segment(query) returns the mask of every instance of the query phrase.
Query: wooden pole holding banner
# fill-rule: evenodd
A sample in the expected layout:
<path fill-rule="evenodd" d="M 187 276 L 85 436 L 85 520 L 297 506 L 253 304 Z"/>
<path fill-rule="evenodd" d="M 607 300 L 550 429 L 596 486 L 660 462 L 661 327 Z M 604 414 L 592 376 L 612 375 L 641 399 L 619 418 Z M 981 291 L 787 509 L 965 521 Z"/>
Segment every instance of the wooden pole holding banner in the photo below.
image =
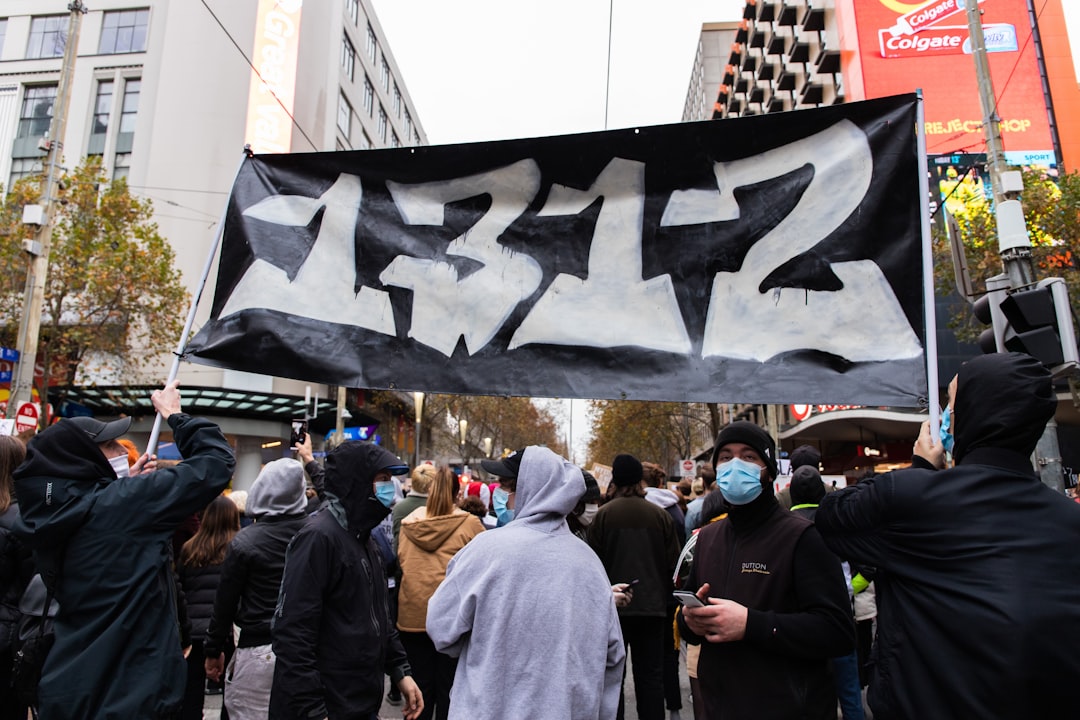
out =
<path fill-rule="evenodd" d="M 927 152 L 925 132 L 925 104 L 922 90 L 917 88 L 917 120 L 916 125 L 919 187 L 920 199 L 919 203 L 923 242 L 923 282 L 926 364 L 928 392 L 927 396 L 930 421 L 930 433 L 932 442 L 937 443 L 939 432 L 940 413 L 938 363 L 938 352 L 936 334 L 936 313 L 933 268 L 933 251 L 929 205 L 929 186 Z"/>
<path fill-rule="evenodd" d="M 226 201 L 218 225 L 217 232 L 209 250 L 202 274 L 197 284 L 183 330 L 177 344 L 169 374 L 165 382 L 165 386 L 172 382 L 178 374 L 180 362 L 185 352 L 188 339 L 193 326 L 197 309 L 214 261 L 216 257 L 223 238 L 224 228 L 229 205 L 229 197 Z M 155 453 L 159 439 L 163 417 L 157 414 L 146 448 L 146 454 L 151 455 Z M 234 182 L 245 162 L 254 155 L 250 145 L 244 145 L 243 156 L 234 176 Z"/>

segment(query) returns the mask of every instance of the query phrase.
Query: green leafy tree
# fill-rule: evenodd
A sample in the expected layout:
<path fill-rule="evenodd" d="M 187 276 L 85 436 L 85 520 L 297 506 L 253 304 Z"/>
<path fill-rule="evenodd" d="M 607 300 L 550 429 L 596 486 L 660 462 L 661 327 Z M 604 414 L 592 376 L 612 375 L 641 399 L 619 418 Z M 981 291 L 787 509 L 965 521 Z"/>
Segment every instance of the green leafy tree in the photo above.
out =
<path fill-rule="evenodd" d="M 189 296 L 174 265 L 174 251 L 152 222 L 152 202 L 132 196 L 124 179 L 107 181 L 97 158 L 89 158 L 60 179 L 57 199 L 52 206 L 55 218 L 42 312 L 37 361 L 45 370 L 36 387 L 41 398 L 46 397 L 46 389 L 54 378 L 60 385 L 75 384 L 81 371 L 94 372 L 104 368 L 91 363 L 106 362 L 121 380 L 131 378 L 175 344 L 182 329 Z M 0 293 L 6 300 L 0 309 L 0 343 L 12 348 L 17 340 L 28 265 L 21 241 L 35 238 L 35 228 L 21 223 L 23 207 L 40 200 L 39 178 L 25 178 L 14 183 L 0 212 Z"/>
<path fill-rule="evenodd" d="M 617 454 L 628 453 L 641 459 L 659 464 L 665 468 L 672 468 L 679 459 L 691 457 L 699 450 L 708 444 L 718 431 L 719 416 L 716 404 L 607 400 L 594 401 L 591 408 L 593 431 L 588 450 L 590 461 L 608 465 Z"/>
<path fill-rule="evenodd" d="M 1080 173 L 1070 173 L 1054 178 L 1041 171 L 1027 169 L 1022 171 L 1024 187 L 1021 197 L 1028 233 L 1032 243 L 1032 256 L 1036 279 L 1060 275 L 1067 283 L 1074 314 L 1080 306 Z M 972 183 L 961 183 L 950 198 L 949 209 L 956 222 L 974 289 L 977 294 L 985 292 L 985 278 L 1002 272 L 993 208 L 981 188 Z M 936 292 L 945 295 L 956 291 L 950 246 L 944 222 L 937 222 L 933 233 Z M 985 327 L 973 315 L 967 303 L 958 306 L 949 324 L 962 341 L 973 342 Z"/>

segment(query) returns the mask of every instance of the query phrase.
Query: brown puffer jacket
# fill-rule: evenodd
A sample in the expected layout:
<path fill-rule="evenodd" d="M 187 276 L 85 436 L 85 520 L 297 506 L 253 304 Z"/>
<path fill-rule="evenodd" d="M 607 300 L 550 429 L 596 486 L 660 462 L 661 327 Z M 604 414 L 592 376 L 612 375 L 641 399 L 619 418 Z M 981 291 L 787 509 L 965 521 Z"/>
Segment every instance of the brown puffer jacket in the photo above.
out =
<path fill-rule="evenodd" d="M 428 518 L 424 507 L 420 507 L 402 521 L 398 553 L 402 576 L 398 600 L 398 629 L 405 632 L 425 632 L 428 601 L 445 578 L 446 568 L 453 556 L 484 529 L 482 523 L 472 514 L 456 508 L 453 514 Z"/>

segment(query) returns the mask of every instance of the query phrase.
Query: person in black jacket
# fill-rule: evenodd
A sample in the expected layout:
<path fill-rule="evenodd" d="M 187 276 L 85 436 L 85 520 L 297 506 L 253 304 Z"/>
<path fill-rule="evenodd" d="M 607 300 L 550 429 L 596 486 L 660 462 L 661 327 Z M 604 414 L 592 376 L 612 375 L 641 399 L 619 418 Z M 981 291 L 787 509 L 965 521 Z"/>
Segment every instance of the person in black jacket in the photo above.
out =
<path fill-rule="evenodd" d="M 177 572 L 191 627 L 191 646 L 187 659 L 187 680 L 181 720 L 202 720 L 205 693 L 205 661 L 204 638 L 212 613 L 216 593 L 220 580 L 223 562 L 227 546 L 240 529 L 240 515 L 236 504 L 223 494 L 214 499 L 203 513 L 198 531 L 182 546 L 177 565 Z M 223 720 L 228 718 L 226 709 Z"/>
<path fill-rule="evenodd" d="M 289 546 L 278 605 L 273 620 L 273 649 L 277 659 L 270 705 L 272 720 L 306 720 L 313 717 L 334 720 L 371 720 L 381 707 L 384 672 L 399 688 L 405 700 L 403 715 L 408 720 L 414 720 L 423 709 L 423 700 L 390 616 L 385 571 L 371 532 L 389 515 L 395 492 L 392 476 L 409 470 L 398 458 L 377 445 L 350 440 L 327 454 L 324 479 L 326 500 L 324 508 L 310 517 Z"/>
<path fill-rule="evenodd" d="M 670 635 L 670 620 L 667 608 L 673 586 L 671 579 L 680 550 L 674 519 L 666 511 L 646 500 L 646 491 L 642 484 L 643 464 L 630 454 L 620 454 L 612 462 L 612 483 L 616 486 L 615 497 L 600 507 L 588 531 L 588 542 L 600 558 L 612 583 L 639 581 L 633 588 L 633 599 L 628 606 L 618 608 L 621 629 L 625 643 L 630 648 L 638 717 L 642 720 L 662 720 L 664 713 L 663 665 L 665 636 Z M 624 696 L 620 693 L 618 718 L 625 716 Z"/>
<path fill-rule="evenodd" d="M 698 533 L 692 568 L 685 585 L 705 606 L 682 608 L 678 625 L 688 642 L 702 646 L 697 670 L 706 718 L 735 718 L 836 720 L 836 699 L 827 659 L 853 651 L 854 627 L 848 595 L 839 560 L 828 550 L 812 523 L 781 508 L 771 490 L 777 471 L 774 440 L 754 423 L 739 421 L 726 426 L 716 438 L 712 459 L 717 475 L 716 488 L 729 507 L 729 516 L 703 527 Z"/>
<path fill-rule="evenodd" d="M 0 690 L 0 720 L 26 720 L 29 710 L 11 689 L 15 638 L 20 615 L 18 608 L 20 599 L 34 573 L 32 554 L 11 532 L 18 512 L 18 506 L 13 495 L 13 472 L 25 460 L 26 450 L 22 441 L 13 436 L 0 436 Z"/>
<path fill-rule="evenodd" d="M 177 381 L 150 395 L 155 409 L 166 418 L 184 461 L 170 468 L 139 474 L 151 459 L 145 453 L 130 470 L 126 450 L 115 440 L 130 428 L 130 417 L 106 423 L 88 416 L 62 420 L 29 440 L 27 458 L 14 475 L 21 513 L 13 531 L 34 550 L 37 566 L 48 583 L 54 577 L 59 611 L 54 624 L 55 642 L 46 659 L 39 687 L 39 712 L 43 718 L 167 718 L 178 714 L 184 691 L 185 666 L 177 625 L 174 584 L 169 566 L 172 532 L 185 517 L 207 505 L 229 482 L 234 465 L 234 454 L 220 429 L 209 421 L 182 414 Z"/>
<path fill-rule="evenodd" d="M 224 705 L 233 720 L 265 719 L 269 710 L 270 689 L 273 682 L 275 660 L 271 645 L 271 622 L 278 596 L 288 544 L 304 524 L 306 517 L 305 475 L 300 462 L 289 457 L 266 463 L 250 489 L 246 503 L 247 512 L 256 519 L 254 524 L 242 529 L 228 545 L 205 639 L 205 669 L 208 677 L 217 681 L 225 674 Z M 225 651 L 231 641 L 233 624 L 241 628 L 236 650 L 225 672 Z"/>
<path fill-rule="evenodd" d="M 881 475 L 823 498 L 815 522 L 830 548 L 855 562 L 877 567 L 878 630 L 868 699 L 875 718 L 1080 718 L 1080 698 L 1074 688 L 1080 673 L 1080 561 L 1080 509 L 1062 494 L 1040 483 L 1030 457 L 1057 404 L 1049 372 L 1037 360 L 1018 352 L 980 356 L 964 364 L 949 386 L 954 468 L 942 471 L 944 442 L 932 439 L 926 422 L 916 442 L 912 468 Z"/>

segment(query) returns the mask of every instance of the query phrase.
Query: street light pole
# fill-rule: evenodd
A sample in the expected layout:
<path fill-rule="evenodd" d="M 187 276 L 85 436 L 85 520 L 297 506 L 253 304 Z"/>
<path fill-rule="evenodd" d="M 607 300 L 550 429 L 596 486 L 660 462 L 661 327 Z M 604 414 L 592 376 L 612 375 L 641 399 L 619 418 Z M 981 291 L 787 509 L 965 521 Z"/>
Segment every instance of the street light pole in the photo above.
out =
<path fill-rule="evenodd" d="M 468 421 L 462 418 L 459 422 L 459 429 L 461 445 L 461 455 L 463 467 L 462 474 L 463 478 L 468 472 L 468 464 L 465 456 Z"/>
<path fill-rule="evenodd" d="M 414 452 L 414 467 L 418 467 L 420 463 L 420 443 L 422 416 L 425 394 L 422 392 L 417 391 L 413 393 L 414 397 L 415 423 Z"/>
<path fill-rule="evenodd" d="M 31 401 L 40 329 L 41 317 L 54 221 L 51 209 L 61 161 L 82 17 L 87 11 L 81 0 L 74 0 L 68 4 L 69 21 L 61 73 L 47 140 L 46 170 L 41 181 L 41 208 L 39 240 L 23 245 L 29 255 L 25 288 L 24 306 L 17 342 L 19 356 L 12 376 L 11 391 L 7 409 L 7 418 L 15 418 L 20 404 Z M 41 399 L 43 407 L 47 402 L 47 396 Z M 43 421 L 46 415 L 43 411 L 39 416 Z"/>

